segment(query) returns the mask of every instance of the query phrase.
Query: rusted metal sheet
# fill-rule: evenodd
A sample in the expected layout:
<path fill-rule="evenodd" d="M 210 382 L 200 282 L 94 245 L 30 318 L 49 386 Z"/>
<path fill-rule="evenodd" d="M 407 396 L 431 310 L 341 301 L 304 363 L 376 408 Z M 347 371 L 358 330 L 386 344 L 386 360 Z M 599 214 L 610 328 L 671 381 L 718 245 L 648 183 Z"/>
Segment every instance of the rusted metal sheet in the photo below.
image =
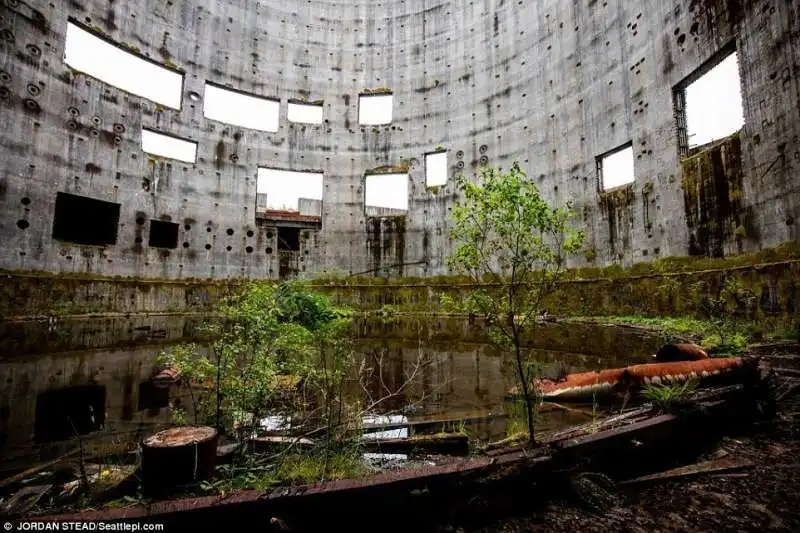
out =
<path fill-rule="evenodd" d="M 168 388 L 174 384 L 177 383 L 181 376 L 181 372 L 178 368 L 172 367 L 167 367 L 156 374 L 151 380 L 154 387 L 161 388 Z"/>

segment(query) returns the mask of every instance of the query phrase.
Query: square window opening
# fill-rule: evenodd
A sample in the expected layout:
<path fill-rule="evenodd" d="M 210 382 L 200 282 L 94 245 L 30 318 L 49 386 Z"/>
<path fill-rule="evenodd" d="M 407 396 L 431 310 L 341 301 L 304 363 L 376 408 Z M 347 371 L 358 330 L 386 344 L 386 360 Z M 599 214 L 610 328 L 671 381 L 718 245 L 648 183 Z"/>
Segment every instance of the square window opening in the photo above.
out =
<path fill-rule="evenodd" d="M 301 206 L 319 205 L 322 200 L 324 173 L 317 171 L 294 171 L 269 168 L 259 168 L 257 175 L 257 210 L 262 209 L 301 211 Z"/>
<path fill-rule="evenodd" d="M 323 108 L 322 104 L 311 104 L 292 102 L 288 102 L 287 118 L 289 121 L 294 123 L 317 124 L 322 124 L 323 120 Z"/>
<path fill-rule="evenodd" d="M 278 239 L 278 251 L 300 251 L 300 228 L 282 227 L 277 227 Z"/>
<path fill-rule="evenodd" d="M 173 249 L 178 248 L 178 240 L 179 224 L 167 221 L 151 220 L 150 225 L 149 239 L 148 243 L 150 247 Z"/>
<path fill-rule="evenodd" d="M 53 239 L 77 244 L 103 246 L 116 244 L 121 205 L 114 203 L 82 196 L 59 192 L 56 196 L 52 237 Z"/>
<path fill-rule="evenodd" d="M 365 208 L 379 208 L 408 211 L 408 184 L 409 178 L 408 174 L 367 174 L 365 182 Z"/>
<path fill-rule="evenodd" d="M 61 441 L 70 439 L 76 436 L 85 435 L 103 428 L 105 419 L 106 387 L 97 385 L 84 385 L 45 391 L 37 396 L 34 427 L 34 440 L 38 443 Z"/>
<path fill-rule="evenodd" d="M 596 158 L 598 178 L 598 181 L 601 191 L 606 191 L 633 183 L 635 179 L 634 170 L 634 160 L 632 142 L 618 148 Z"/>
<path fill-rule="evenodd" d="M 359 125 L 385 125 L 392 123 L 393 101 L 393 94 L 363 94 L 359 96 Z"/>
<path fill-rule="evenodd" d="M 675 87 L 674 94 L 674 103 L 678 135 L 679 155 L 686 156 L 693 149 L 724 138 L 740 130 L 744 124 L 744 117 L 740 75 L 735 43 L 731 43 Z"/>
<path fill-rule="evenodd" d="M 425 164 L 426 186 L 429 187 L 436 187 L 445 185 L 448 179 L 447 156 L 447 152 L 437 152 L 433 153 L 425 154 Z"/>
<path fill-rule="evenodd" d="M 232 125 L 255 130 L 270 132 L 278 132 L 279 122 L 280 101 L 243 92 L 225 88 L 207 82 L 205 85 L 203 110 L 205 118 Z"/>
<path fill-rule="evenodd" d="M 163 157 L 193 164 L 196 163 L 197 143 L 174 136 L 163 134 L 152 130 L 142 129 L 142 150 L 146 153 L 159 157 Z"/>
<path fill-rule="evenodd" d="M 67 26 L 64 59 L 64 63 L 73 69 L 131 94 L 139 96 L 170 108 L 180 110 L 181 106 L 183 86 L 183 75 L 123 49 L 70 20 Z"/>
<path fill-rule="evenodd" d="M 157 387 L 152 381 L 148 380 L 140 383 L 138 393 L 138 411 L 142 411 L 146 410 L 155 416 L 161 408 L 165 408 L 169 406 L 170 395 L 170 391 L 169 387 Z"/>

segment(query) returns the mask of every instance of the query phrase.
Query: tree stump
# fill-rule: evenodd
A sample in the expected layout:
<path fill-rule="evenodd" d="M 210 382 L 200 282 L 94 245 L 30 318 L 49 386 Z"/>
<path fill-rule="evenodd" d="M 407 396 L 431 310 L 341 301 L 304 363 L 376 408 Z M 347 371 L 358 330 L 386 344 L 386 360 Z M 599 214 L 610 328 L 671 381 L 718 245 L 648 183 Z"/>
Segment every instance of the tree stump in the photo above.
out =
<path fill-rule="evenodd" d="M 213 427 L 181 426 L 165 430 L 149 437 L 142 442 L 142 468 L 143 484 L 148 491 L 157 491 L 200 481 L 210 476 L 216 467 L 217 445 L 218 437 L 217 432 Z"/>

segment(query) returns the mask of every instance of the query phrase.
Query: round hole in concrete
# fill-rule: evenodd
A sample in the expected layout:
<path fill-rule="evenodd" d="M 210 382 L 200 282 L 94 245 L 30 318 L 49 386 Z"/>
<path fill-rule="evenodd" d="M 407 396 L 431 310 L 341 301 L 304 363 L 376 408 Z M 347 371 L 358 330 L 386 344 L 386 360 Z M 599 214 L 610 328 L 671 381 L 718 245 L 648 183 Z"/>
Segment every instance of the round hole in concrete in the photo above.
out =
<path fill-rule="evenodd" d="M 271 247 L 267 247 L 265 251 L 267 255 L 272 254 L 273 250 Z"/>
<path fill-rule="evenodd" d="M 212 248 L 211 244 L 206 244 L 205 247 L 206 250 L 210 250 Z"/>
<path fill-rule="evenodd" d="M 230 245 L 226 247 L 226 249 L 229 253 L 232 249 L 232 245 L 231 247 Z"/>
<path fill-rule="evenodd" d="M 248 253 L 249 254 L 253 252 L 253 247 L 251 246 L 247 246 L 245 250 L 247 254 Z"/>
<path fill-rule="evenodd" d="M 30 198 L 26 197 L 24 197 L 21 199 L 21 203 L 26 206 L 30 204 L 31 202 Z"/>
<path fill-rule="evenodd" d="M 252 230 L 248 230 L 247 233 L 247 237 L 252 237 L 254 236 L 254 232 Z"/>
<path fill-rule="evenodd" d="M 30 225 L 28 221 L 23 219 L 19 220 L 18 220 L 16 224 L 19 229 L 27 229 Z"/>
<path fill-rule="evenodd" d="M 184 242 L 183 245 L 184 248 L 189 248 L 190 244 L 189 242 Z"/>
<path fill-rule="evenodd" d="M 228 228 L 226 231 L 227 235 L 232 236 L 234 234 L 234 230 L 232 228 Z"/>

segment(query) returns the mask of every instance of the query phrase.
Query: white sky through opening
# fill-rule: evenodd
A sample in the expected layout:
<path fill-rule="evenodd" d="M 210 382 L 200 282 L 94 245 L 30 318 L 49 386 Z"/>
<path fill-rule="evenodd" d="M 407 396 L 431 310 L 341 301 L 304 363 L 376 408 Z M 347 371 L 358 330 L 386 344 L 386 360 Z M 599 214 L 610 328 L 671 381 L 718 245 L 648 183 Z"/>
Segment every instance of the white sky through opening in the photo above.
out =
<path fill-rule="evenodd" d="M 209 119 L 237 126 L 261 131 L 278 132 L 280 103 L 278 101 L 225 89 L 206 83 L 205 87 L 203 108 L 204 116 Z"/>
<path fill-rule="evenodd" d="M 157 156 L 173 159 L 189 163 L 196 163 L 197 143 L 162 134 L 151 130 L 142 129 L 142 150 L 147 153 Z"/>
<path fill-rule="evenodd" d="M 383 94 L 379 95 L 359 95 L 359 125 L 384 125 L 392 122 L 392 118 L 393 94 Z"/>
<path fill-rule="evenodd" d="M 299 211 L 299 199 L 304 198 L 316 200 L 322 200 L 323 192 L 323 172 L 305 172 L 281 170 L 262 167 L 258 169 L 257 193 L 267 193 L 267 207 L 270 209 Z"/>
<path fill-rule="evenodd" d="M 288 105 L 287 118 L 290 122 L 296 123 L 317 124 L 322 124 L 323 120 L 323 109 L 322 105 L 299 104 L 290 102 Z"/>
<path fill-rule="evenodd" d="M 365 191 L 365 207 L 379 207 L 408 210 L 408 182 L 409 178 L 408 174 L 372 174 L 366 176 Z"/>
<path fill-rule="evenodd" d="M 601 163 L 602 167 L 602 189 L 606 190 L 630 183 L 634 182 L 634 165 L 633 148 L 630 146 L 602 158 Z"/>
<path fill-rule="evenodd" d="M 708 72 L 686 88 L 686 111 L 688 139 L 690 147 L 705 144 L 712 141 L 721 139 L 739 130 L 744 125 L 744 119 L 737 54 L 734 52 Z"/>
<path fill-rule="evenodd" d="M 437 153 L 426 154 L 425 159 L 426 186 L 430 187 L 446 185 L 448 176 L 447 167 L 447 152 L 439 152 Z"/>
<path fill-rule="evenodd" d="M 182 75 L 148 61 L 121 49 L 69 22 L 67 27 L 64 62 L 72 68 L 129 93 L 133 94 L 174 109 L 181 109 L 183 81 Z"/>

